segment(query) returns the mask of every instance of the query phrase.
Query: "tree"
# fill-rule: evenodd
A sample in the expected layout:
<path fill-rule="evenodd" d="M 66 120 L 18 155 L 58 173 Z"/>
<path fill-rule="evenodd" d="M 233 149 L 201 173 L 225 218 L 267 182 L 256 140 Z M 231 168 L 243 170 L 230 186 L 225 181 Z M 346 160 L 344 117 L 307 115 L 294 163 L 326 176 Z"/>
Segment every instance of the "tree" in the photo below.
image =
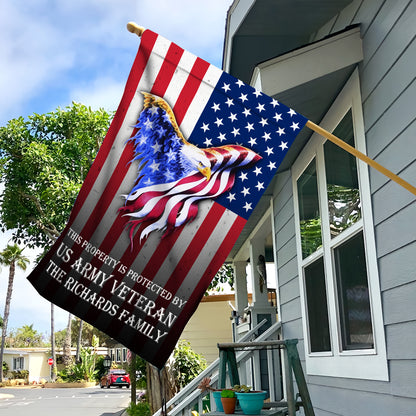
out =
<path fill-rule="evenodd" d="M 24 325 L 11 333 L 9 338 L 13 340 L 9 347 L 21 348 L 28 347 L 40 347 L 44 345 L 42 334 L 33 328 L 33 324 L 29 325 Z"/>
<path fill-rule="evenodd" d="M 5 342 L 7 331 L 8 320 L 10 311 L 10 306 L 12 295 L 14 278 L 15 276 L 16 267 L 26 270 L 29 260 L 29 259 L 22 254 L 23 250 L 16 244 L 12 245 L 7 245 L 6 249 L 0 253 L 0 263 L 9 267 L 9 278 L 5 302 L 5 306 L 3 318 L 2 334 L 0 352 L 0 363 L 4 362 L 3 361 Z M 0 365 L 0 382 L 3 381 L 3 367 Z"/>
<path fill-rule="evenodd" d="M 64 228 L 80 188 L 108 129 L 112 115 L 101 109 L 96 112 L 81 104 L 74 103 L 69 107 L 45 114 L 34 114 L 26 120 L 22 117 L 10 120 L 6 127 L 0 127 L 0 179 L 4 184 L 4 191 L 0 198 L 0 231 L 13 230 L 13 240 L 31 247 L 43 248 L 46 253 Z M 51 307 L 51 333 L 54 337 L 53 316 L 53 307 Z"/>
<path fill-rule="evenodd" d="M 81 186 L 108 129 L 112 115 L 102 110 L 94 111 L 81 104 L 73 103 L 72 106 L 43 115 L 35 114 L 25 120 L 21 117 L 8 122 L 7 126 L 0 128 L 0 178 L 4 184 L 4 191 L 0 199 L 0 227 L 2 231 L 13 230 L 13 239 L 24 243 L 28 246 L 48 249 L 65 227 L 68 217 Z"/>

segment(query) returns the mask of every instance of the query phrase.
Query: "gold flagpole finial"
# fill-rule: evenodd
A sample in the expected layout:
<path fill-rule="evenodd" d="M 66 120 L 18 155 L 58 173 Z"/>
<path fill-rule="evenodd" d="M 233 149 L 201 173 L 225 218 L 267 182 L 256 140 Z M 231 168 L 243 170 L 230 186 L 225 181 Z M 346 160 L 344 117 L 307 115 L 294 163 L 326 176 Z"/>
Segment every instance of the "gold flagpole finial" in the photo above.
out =
<path fill-rule="evenodd" d="M 129 22 L 127 25 L 127 29 L 129 32 L 137 34 L 137 36 L 141 37 L 145 29 L 145 28 L 142 27 L 137 25 L 135 22 Z"/>

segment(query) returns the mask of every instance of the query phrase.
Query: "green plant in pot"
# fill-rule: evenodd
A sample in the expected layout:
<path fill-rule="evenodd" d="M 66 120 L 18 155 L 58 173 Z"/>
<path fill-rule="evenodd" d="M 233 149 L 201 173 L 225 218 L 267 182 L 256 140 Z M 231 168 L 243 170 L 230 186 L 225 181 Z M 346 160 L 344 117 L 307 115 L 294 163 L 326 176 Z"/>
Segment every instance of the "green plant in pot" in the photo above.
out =
<path fill-rule="evenodd" d="M 260 414 L 267 393 L 264 391 L 253 391 L 250 387 L 243 385 L 237 385 L 232 388 L 236 391 L 236 396 L 239 402 L 241 408 L 244 414 L 249 415 L 253 415 Z"/>
<path fill-rule="evenodd" d="M 233 414 L 235 410 L 236 400 L 237 400 L 236 395 L 236 394 L 233 390 L 229 389 L 225 389 L 221 391 L 221 400 L 225 414 Z"/>

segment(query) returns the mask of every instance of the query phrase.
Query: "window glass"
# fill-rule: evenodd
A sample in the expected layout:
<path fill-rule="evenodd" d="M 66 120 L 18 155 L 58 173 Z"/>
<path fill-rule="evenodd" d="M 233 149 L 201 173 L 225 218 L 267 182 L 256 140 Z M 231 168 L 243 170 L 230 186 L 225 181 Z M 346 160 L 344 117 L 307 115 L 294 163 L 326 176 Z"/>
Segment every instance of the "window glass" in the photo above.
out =
<path fill-rule="evenodd" d="M 346 350 L 368 348 L 373 348 L 373 334 L 368 281 L 363 235 L 361 232 L 338 247 L 334 249 L 336 274 L 337 276 L 339 308 L 342 340 L 342 348 Z"/>
<path fill-rule="evenodd" d="M 361 217 L 361 202 L 358 182 L 357 165 L 355 157 L 341 148 L 329 141 L 324 144 L 324 150 L 326 173 L 329 217 L 331 237 L 335 237 L 347 228 L 358 221 Z M 334 135 L 340 138 L 350 145 L 354 147 L 354 137 L 352 117 L 352 113 L 350 109 L 346 115 L 334 131 Z"/>
<path fill-rule="evenodd" d="M 318 190 L 316 168 L 316 161 L 313 160 L 299 178 L 297 183 L 299 207 L 300 229 L 302 252 L 302 257 L 305 258 L 322 246 L 321 227 L 321 220 L 319 210 Z"/>
<path fill-rule="evenodd" d="M 325 279 L 324 266 L 322 256 L 321 258 L 304 268 L 308 315 L 308 320 L 310 339 L 310 344 L 311 352 L 315 352 L 330 351 L 331 349 L 329 325 L 326 288 Z"/>

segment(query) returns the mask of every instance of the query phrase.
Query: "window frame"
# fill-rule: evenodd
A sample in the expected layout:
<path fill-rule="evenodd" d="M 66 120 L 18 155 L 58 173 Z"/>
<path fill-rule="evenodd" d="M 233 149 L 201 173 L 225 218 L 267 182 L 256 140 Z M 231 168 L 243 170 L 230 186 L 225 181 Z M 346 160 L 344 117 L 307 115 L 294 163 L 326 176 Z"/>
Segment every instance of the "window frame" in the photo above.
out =
<path fill-rule="evenodd" d="M 295 219 L 297 253 L 303 329 L 307 373 L 311 375 L 329 376 L 389 381 L 381 298 L 371 203 L 368 167 L 363 161 L 357 159 L 357 167 L 361 201 L 361 218 L 342 233 L 332 238 L 329 234 L 329 220 L 324 157 L 324 145 L 327 140 L 315 132 L 292 166 L 292 178 Z M 334 270 L 335 266 L 334 249 L 362 231 L 366 252 L 367 272 L 372 320 L 374 348 L 366 349 L 342 350 L 342 345 L 336 276 Z M 331 352 L 311 352 L 305 288 L 304 268 L 323 256 L 326 286 L 331 345 Z M 322 247 L 304 259 L 302 257 L 298 200 L 297 181 L 314 158 L 316 162 L 319 201 L 322 229 Z M 365 154 L 365 138 L 358 70 L 355 70 L 319 125 L 332 132 L 351 108 L 356 148 Z"/>
<path fill-rule="evenodd" d="M 23 356 L 18 356 L 20 357 L 13 357 L 13 371 L 17 371 L 24 370 L 25 361 Z M 19 366 L 17 366 L 17 363 L 19 363 Z"/>

